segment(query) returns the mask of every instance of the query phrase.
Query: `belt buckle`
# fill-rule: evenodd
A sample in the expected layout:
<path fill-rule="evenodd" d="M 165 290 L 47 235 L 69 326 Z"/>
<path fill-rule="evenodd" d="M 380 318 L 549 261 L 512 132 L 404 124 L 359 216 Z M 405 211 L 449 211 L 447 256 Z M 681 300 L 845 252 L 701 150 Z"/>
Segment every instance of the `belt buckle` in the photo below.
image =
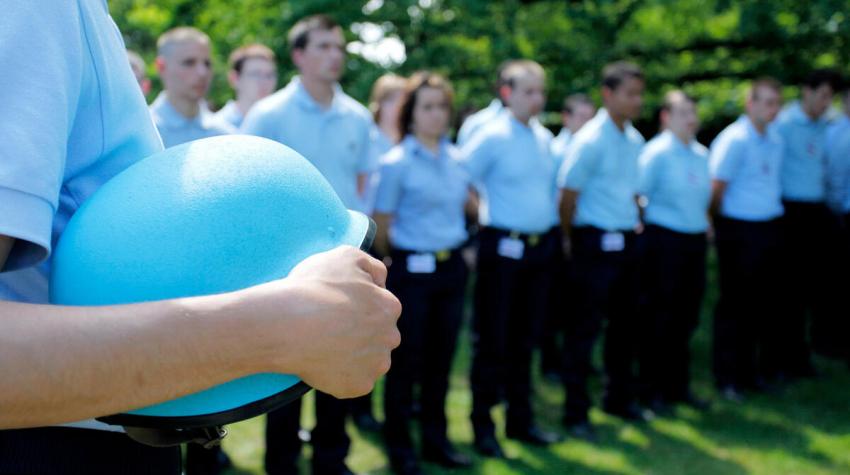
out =
<path fill-rule="evenodd" d="M 435 253 L 435 255 L 437 262 L 443 262 L 447 261 L 450 257 L 451 253 L 449 250 L 440 250 Z"/>

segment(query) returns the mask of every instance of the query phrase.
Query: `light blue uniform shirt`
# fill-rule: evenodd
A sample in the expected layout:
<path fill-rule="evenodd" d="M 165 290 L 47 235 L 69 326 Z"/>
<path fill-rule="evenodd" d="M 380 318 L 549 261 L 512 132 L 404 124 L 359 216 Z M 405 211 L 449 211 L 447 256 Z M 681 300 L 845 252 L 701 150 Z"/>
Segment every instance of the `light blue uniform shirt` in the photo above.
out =
<path fill-rule="evenodd" d="M 558 223 L 554 188 L 555 164 L 550 151 L 552 133 L 533 121 L 529 127 L 517 121 L 510 112 L 499 115 L 475 134 L 462 150 L 463 162 L 481 196 L 479 214 L 480 224 L 523 233 L 543 233 Z"/>
<path fill-rule="evenodd" d="M 287 86 L 254 105 L 242 125 L 242 132 L 275 140 L 295 150 L 309 160 L 329 182 L 344 204 L 350 209 L 365 211 L 365 204 L 357 189 L 357 175 L 372 173 L 377 166 L 370 152 L 370 131 L 372 127 L 372 118 L 368 110 L 346 94 L 337 86 L 330 107 L 324 108 L 312 98 L 301 83 L 299 77 L 294 77 Z"/>
<path fill-rule="evenodd" d="M 380 177 L 375 205 L 375 212 L 394 215 L 388 232 L 392 247 L 410 251 L 429 252 L 456 248 L 466 240 L 464 205 L 467 199 L 470 181 L 468 175 L 458 161 L 458 151 L 446 140 L 441 141 L 439 153 L 435 154 L 426 148 L 410 134 L 398 145 L 381 158 Z"/>
<path fill-rule="evenodd" d="M 573 135 L 570 130 L 564 127 L 560 131 L 558 135 L 553 138 L 551 145 L 552 155 L 556 162 L 557 169 L 559 169 L 565 159 L 569 144 L 571 141 Z"/>
<path fill-rule="evenodd" d="M 783 199 L 806 202 L 823 202 L 826 197 L 825 184 L 826 180 L 825 135 L 829 123 L 825 114 L 816 120 L 809 118 L 803 111 L 800 105 L 797 101 L 782 111 L 771 127 L 784 142 L 784 151 L 780 173 Z"/>
<path fill-rule="evenodd" d="M 226 123 L 235 129 L 238 130 L 244 120 L 244 116 L 234 100 L 230 100 L 218 111 L 214 114 L 214 118 L 220 123 Z"/>
<path fill-rule="evenodd" d="M 235 129 L 228 124 L 216 119 L 213 113 L 209 111 L 205 103 L 200 103 L 198 116 L 191 118 L 187 118 L 177 111 L 167 99 L 163 90 L 150 106 L 151 114 L 166 148 L 171 147 L 195 140 L 209 137 L 237 133 Z"/>
<path fill-rule="evenodd" d="M 850 117 L 843 114 L 830 125 L 826 135 L 827 186 L 827 200 L 831 208 L 835 211 L 843 214 L 850 213 Z"/>
<path fill-rule="evenodd" d="M 0 275 L 0 299 L 40 303 L 48 302 L 49 254 L 76 209 L 105 182 L 140 159 L 161 150 L 162 144 L 150 116 L 144 99 L 128 63 L 122 38 L 103 0 L 46 0 L 37 2 L 10 2 L 5 5 L 0 23 L 0 63 L 4 66 L 0 79 L 0 102 L 4 111 L 0 126 L 0 233 L 18 239 Z"/>
<path fill-rule="evenodd" d="M 487 107 L 476 112 L 469 116 L 463 123 L 458 131 L 457 140 L 457 144 L 462 147 L 471 139 L 474 134 L 500 114 L 505 108 L 501 100 L 495 97 Z"/>
<path fill-rule="evenodd" d="M 639 193 L 647 198 L 648 202 L 644 212 L 645 223 L 658 225 L 682 233 L 701 233 L 706 231 L 708 227 L 707 213 L 710 200 L 711 190 L 707 148 L 695 141 L 687 145 L 667 129 L 646 144 L 639 158 Z"/>
<path fill-rule="evenodd" d="M 638 190 L 638 157 L 644 144 L 644 138 L 630 123 L 626 123 L 623 132 L 617 127 L 603 108 L 575 134 L 559 172 L 558 186 L 563 189 L 573 190 L 579 193 L 573 220 L 574 226 L 590 226 L 609 231 L 631 231 L 638 225 L 638 209 L 635 200 Z"/>
<path fill-rule="evenodd" d="M 769 128 L 764 135 L 758 133 L 747 116 L 743 114 L 739 119 L 724 129 L 713 141 L 710 148 L 710 171 L 713 178 L 727 183 L 722 200 L 720 214 L 730 218 L 749 221 L 767 221 L 781 216 L 784 211 L 781 201 L 780 169 L 783 156 L 783 144 L 781 138 Z"/>

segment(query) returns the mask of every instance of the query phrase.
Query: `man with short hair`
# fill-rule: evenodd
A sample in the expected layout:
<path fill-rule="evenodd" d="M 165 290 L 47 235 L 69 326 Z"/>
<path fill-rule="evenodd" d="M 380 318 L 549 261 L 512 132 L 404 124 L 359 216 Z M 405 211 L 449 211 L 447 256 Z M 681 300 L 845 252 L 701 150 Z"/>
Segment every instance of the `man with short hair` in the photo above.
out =
<path fill-rule="evenodd" d="M 722 131 L 711 144 L 709 161 L 712 180 L 711 213 L 714 219 L 719 271 L 719 298 L 714 315 L 714 382 L 724 398 L 737 402 L 742 400 L 742 389 L 763 389 L 764 362 L 769 361 L 782 349 L 776 347 L 776 317 L 778 310 L 776 291 L 781 285 L 779 275 L 782 204 L 781 197 L 781 169 L 783 157 L 783 141 L 769 125 L 776 117 L 781 106 L 781 84 L 771 77 L 755 80 L 748 93 L 745 114 Z"/>
<path fill-rule="evenodd" d="M 228 61 L 229 67 L 228 80 L 235 93 L 235 99 L 228 101 L 222 109 L 216 113 L 216 118 L 238 129 L 241 125 L 248 112 L 256 102 L 274 92 L 278 78 L 274 52 L 265 45 L 255 43 L 240 47 L 232 52 Z"/>
<path fill-rule="evenodd" d="M 638 156 L 644 143 L 643 137 L 630 123 L 640 115 L 644 85 L 643 72 L 633 63 L 615 62 L 603 68 L 602 93 L 604 108 L 574 136 L 558 175 L 558 184 L 562 192 L 560 215 L 565 247 L 571 250 L 575 272 L 575 284 L 580 300 L 575 311 L 567 312 L 566 349 L 564 380 L 567 393 L 564 423 L 576 437 L 594 439 L 594 432 L 587 417 L 591 402 L 587 387 L 590 374 L 592 349 L 605 322 L 604 364 L 607 382 L 603 407 L 605 411 L 628 420 L 646 420 L 650 415 L 637 406 L 633 366 L 636 362 L 637 254 L 636 246 L 638 173 Z"/>
<path fill-rule="evenodd" d="M 212 70 L 210 54 L 210 41 L 207 35 L 194 28 L 188 27 L 177 27 L 164 33 L 157 41 L 157 56 L 155 64 L 162 81 L 164 89 L 150 106 L 152 116 L 166 148 L 194 140 L 214 136 L 235 133 L 235 129 L 216 119 L 208 109 L 204 99 L 212 78 Z"/>
<path fill-rule="evenodd" d="M 705 286 L 708 218 L 708 211 L 711 189 L 708 162 L 708 150 L 694 139 L 699 126 L 696 101 L 679 89 L 665 94 L 660 116 L 662 132 L 646 144 L 639 158 L 639 191 L 642 198 L 644 230 L 642 236 L 641 288 L 642 292 L 642 349 L 640 356 L 641 396 L 655 413 L 666 412 L 672 404 L 684 403 L 696 408 L 704 408 L 705 404 L 690 392 L 690 341 L 698 323 Z"/>
<path fill-rule="evenodd" d="M 345 42 L 341 27 L 327 15 L 316 15 L 299 20 L 289 32 L 288 39 L 292 59 L 299 72 L 286 87 L 255 104 L 242 125 L 242 132 L 278 141 L 302 154 L 321 172 L 348 208 L 363 210 L 363 197 L 369 173 L 375 168 L 370 152 L 371 116 L 367 109 L 343 92 L 338 83 L 344 70 Z M 347 404 L 317 390 L 316 395 L 316 426 L 312 433 L 313 458 L 312 467 L 314 474 L 341 474 L 350 473 L 344 462 L 350 443 L 345 427 Z M 301 450 L 301 442 L 298 437 L 301 403 L 297 402 L 269 414 L 266 435 L 266 469 L 270 474 L 297 473 L 296 462 Z"/>
<path fill-rule="evenodd" d="M 486 107 L 468 116 L 463 122 L 458 130 L 457 139 L 458 146 L 464 146 L 473 136 L 479 130 L 498 116 L 503 111 L 505 107 L 500 96 L 500 88 L 505 84 L 504 72 L 506 67 L 512 61 L 505 61 L 498 66 L 497 73 L 497 80 L 494 88 L 496 97 L 492 99 Z"/>
<path fill-rule="evenodd" d="M 557 242 L 553 228 L 558 224 L 554 198 L 554 182 L 555 166 L 550 154 L 551 133 L 532 119 L 541 112 L 545 102 L 545 74 L 543 68 L 533 61 L 520 60 L 508 63 L 501 74 L 505 82 L 500 89 L 500 97 L 507 109 L 473 135 L 462 151 L 464 163 L 481 195 L 479 214 L 482 227 L 479 233 L 478 270 L 474 299 L 473 352 L 471 379 L 473 398 L 472 420 L 476 449 L 484 456 L 502 457 L 503 453 L 495 437 L 495 428 L 490 411 L 505 395 L 508 403 L 506 423 L 506 437 L 543 446 L 558 440 L 556 436 L 541 430 L 535 425 L 530 401 L 531 393 L 530 369 L 531 357 L 545 313 L 550 281 L 550 264 Z"/>
<path fill-rule="evenodd" d="M 834 241 L 837 233 L 826 203 L 826 176 L 825 137 L 829 122 L 828 115 L 834 92 L 840 87 L 840 76 L 834 71 L 821 69 L 810 72 L 801 86 L 800 100 L 790 105 L 781 112 L 772 126 L 784 142 L 784 154 L 780 172 L 784 213 L 782 220 L 783 255 L 785 260 L 783 303 L 776 326 L 780 328 L 783 351 L 776 355 L 780 360 L 772 362 L 771 376 L 779 380 L 813 376 L 815 372 L 811 358 L 811 350 L 807 335 L 810 327 L 813 341 L 819 336 L 828 338 L 827 330 L 832 322 L 846 317 L 835 313 L 834 296 L 827 290 L 831 283 L 829 264 L 836 252 Z"/>
<path fill-rule="evenodd" d="M 561 115 L 562 121 L 562 128 L 558 135 L 554 138 L 552 143 L 553 155 L 562 162 L 571 138 L 577 133 L 580 128 L 593 118 L 596 113 L 596 107 L 591 99 L 586 94 L 578 93 L 568 96 L 564 101 Z"/>

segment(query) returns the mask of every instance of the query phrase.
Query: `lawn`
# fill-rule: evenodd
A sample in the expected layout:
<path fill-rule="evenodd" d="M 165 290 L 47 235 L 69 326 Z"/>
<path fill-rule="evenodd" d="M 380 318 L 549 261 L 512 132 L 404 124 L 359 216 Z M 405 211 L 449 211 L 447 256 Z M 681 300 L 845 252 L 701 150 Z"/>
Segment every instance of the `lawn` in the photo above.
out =
<path fill-rule="evenodd" d="M 701 413 L 681 406 L 669 417 L 658 418 L 647 424 L 627 424 L 594 408 L 590 418 L 599 432 L 599 441 L 595 445 L 570 438 L 547 449 L 538 449 L 501 438 L 508 460 L 476 459 L 473 469 L 447 471 L 433 465 L 422 465 L 426 473 L 506 475 L 513 474 L 554 474 L 627 475 L 638 474 L 811 475 L 850 474 L 850 372 L 845 365 L 824 359 L 815 360 L 822 374 L 815 380 L 798 382 L 773 393 L 748 397 L 743 405 L 716 400 L 709 372 L 711 313 L 715 298 L 715 278 L 710 272 L 709 291 L 698 332 L 693 341 L 694 390 L 700 397 L 713 399 L 714 403 L 710 410 Z M 453 369 L 448 405 L 450 437 L 460 449 L 472 455 L 471 397 L 467 375 L 470 361 L 468 326 L 465 326 Z M 229 426 L 230 435 L 224 440 L 224 448 L 236 465 L 228 474 L 262 474 L 264 418 L 260 417 Z M 348 424 L 353 443 L 347 463 L 357 473 L 390 474 L 379 436 L 359 434 L 355 426 Z M 552 430 L 560 430 L 564 393 L 560 387 L 535 375 L 536 386 L 535 404 L 539 425 Z M 308 394 L 302 421 L 305 427 L 313 426 L 312 397 Z M 309 460 L 310 446 L 305 445 L 304 458 Z M 496 417 L 501 422 L 504 412 L 497 409 Z M 598 379 L 595 383 L 597 398 L 601 388 Z M 306 461 L 302 467 L 304 474 L 310 473 Z M 380 415 L 380 402 L 376 397 L 376 412 Z"/>

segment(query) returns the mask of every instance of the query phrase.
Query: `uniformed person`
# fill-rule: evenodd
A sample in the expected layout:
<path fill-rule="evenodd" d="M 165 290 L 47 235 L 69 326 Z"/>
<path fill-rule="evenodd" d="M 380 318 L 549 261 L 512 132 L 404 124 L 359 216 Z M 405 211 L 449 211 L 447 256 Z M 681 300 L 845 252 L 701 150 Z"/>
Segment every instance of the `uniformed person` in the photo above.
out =
<path fill-rule="evenodd" d="M 236 129 L 240 127 L 247 113 L 256 102 L 274 92 L 276 88 L 278 77 L 274 54 L 271 49 L 264 45 L 255 43 L 238 48 L 231 53 L 228 60 L 229 69 L 228 74 L 228 81 L 235 93 L 235 99 L 229 101 L 215 114 L 216 118 L 229 124 Z"/>
<path fill-rule="evenodd" d="M 480 225 L 477 276 L 474 303 L 472 383 L 473 402 L 472 417 L 476 448 L 482 455 L 498 457 L 504 455 L 496 439 L 491 409 L 505 397 L 507 402 L 506 436 L 544 446 L 558 439 L 553 434 L 542 431 L 534 423 L 531 405 L 530 362 L 547 306 L 552 256 L 557 243 L 552 229 L 558 223 L 554 197 L 554 164 L 550 152 L 551 133 L 532 119 L 543 109 L 545 75 L 541 66 L 533 61 L 514 61 L 505 66 L 503 74 L 504 82 L 500 91 L 506 110 L 477 132 L 463 148 L 464 163 L 481 196 L 479 209 Z"/>
<path fill-rule="evenodd" d="M 210 54 L 210 41 L 207 35 L 192 27 L 178 27 L 164 33 L 157 41 L 157 50 L 156 67 L 162 81 L 164 89 L 149 107 L 165 148 L 202 138 L 232 133 L 236 131 L 232 126 L 215 118 L 208 108 L 204 99 L 212 78 L 212 70 Z"/>
<path fill-rule="evenodd" d="M 707 148 L 697 142 L 695 137 L 699 124 L 694 100 L 679 89 L 666 93 L 660 115 L 662 132 L 646 144 L 639 158 L 639 193 L 644 198 L 642 246 L 641 285 L 644 294 L 643 311 L 644 316 L 640 371 L 644 399 L 655 413 L 663 411 L 671 404 L 683 403 L 702 408 L 704 403 L 695 398 L 690 390 L 690 340 L 697 326 L 706 282 L 706 264 L 708 209 L 711 191 Z"/>
<path fill-rule="evenodd" d="M 775 79 L 766 78 L 754 81 L 748 94 L 745 114 L 719 134 L 710 146 L 710 168 L 712 179 L 711 211 L 713 216 L 718 256 L 720 293 L 714 317 L 714 369 L 715 383 L 725 398 L 735 401 L 742 400 L 742 389 L 763 389 L 763 363 L 783 349 L 776 347 L 777 290 L 781 284 L 779 280 L 780 220 L 783 213 L 781 198 L 780 170 L 783 154 L 783 141 L 768 125 L 775 119 L 781 105 L 781 86 Z"/>
<path fill-rule="evenodd" d="M 399 474 L 421 474 L 410 432 L 414 385 L 418 383 L 421 408 L 420 427 L 423 458 L 447 467 L 470 466 L 469 458 L 454 449 L 448 439 L 445 406 L 450 370 L 463 312 L 467 270 L 459 249 L 467 238 L 464 209 L 471 198 L 469 177 L 458 161 L 458 152 L 448 141 L 446 135 L 452 112 L 452 89 L 444 78 L 428 72 L 416 73 L 409 81 L 400 102 L 399 134 L 404 134 L 403 141 L 382 158 L 374 214 L 378 229 L 375 248 L 391 258 L 387 287 L 402 301 L 404 316 L 400 323 L 403 344 L 393 352 L 393 365 L 386 378 L 384 398 L 385 418 L 384 433 L 392 469 Z"/>
<path fill-rule="evenodd" d="M 574 137 L 559 173 L 558 184 L 562 191 L 560 213 L 564 239 L 568 240 L 574 264 L 575 290 L 580 299 L 572 310 L 567 310 L 566 352 L 564 377 L 567 394 L 564 424 L 575 436 L 592 439 L 595 435 L 587 417 L 591 402 L 587 387 L 590 374 L 592 349 L 605 322 L 604 364 L 607 381 L 603 409 L 611 414 L 631 420 L 643 420 L 649 415 L 636 405 L 633 367 L 636 362 L 637 256 L 636 244 L 638 173 L 638 156 L 645 140 L 630 122 L 640 114 L 644 84 L 643 73 L 635 64 L 617 61 L 603 68 L 602 91 L 604 107 Z"/>
<path fill-rule="evenodd" d="M 780 173 L 784 214 L 782 221 L 783 259 L 783 303 L 775 324 L 782 331 L 781 339 L 782 351 L 776 355 L 779 360 L 771 362 L 773 377 L 783 380 L 815 375 L 815 370 L 812 364 L 807 321 L 811 322 L 812 337 L 820 329 L 828 328 L 832 320 L 845 318 L 844 314 L 834 315 L 834 303 L 827 289 L 830 284 L 829 264 L 836 252 L 834 242 L 837 232 L 826 204 L 826 177 L 825 136 L 829 122 L 828 117 L 834 91 L 840 87 L 840 76 L 831 70 L 816 70 L 809 74 L 801 86 L 800 101 L 793 103 L 781 112 L 772 126 L 784 142 L 784 154 Z"/>
<path fill-rule="evenodd" d="M 562 247 L 557 246 L 552 277 L 552 289 L 558 289 L 550 292 L 549 308 L 541 338 L 541 353 L 540 357 L 542 373 L 549 381 L 560 381 L 563 370 L 563 325 L 565 321 L 564 313 L 569 304 L 571 287 L 569 280 L 570 263 L 564 254 Z M 578 130 L 596 114 L 596 108 L 590 98 L 584 94 L 572 94 L 564 100 L 561 116 L 563 126 L 560 132 L 553 140 L 551 146 L 553 158 L 556 164 L 556 171 L 561 166 L 571 139 Z M 556 226 L 556 232 L 560 233 L 560 228 Z"/>
<path fill-rule="evenodd" d="M 850 286 L 850 280 L 846 271 L 850 266 L 850 88 L 845 82 L 842 94 L 842 112 L 829 127 L 826 137 L 827 187 L 827 202 L 838 224 L 837 249 L 838 258 L 833 268 L 839 270 L 833 274 L 837 278 L 830 288 L 832 295 L 838 296 Z M 850 322 L 845 318 L 833 320 L 829 330 L 820 333 L 819 341 L 815 340 L 815 351 L 834 358 L 844 358 L 850 367 L 850 347 L 848 347 L 847 336 L 850 332 Z M 846 316 L 849 308 L 845 299 L 840 302 L 837 298 L 834 303 Z"/>
<path fill-rule="evenodd" d="M 147 75 L 147 67 L 143 58 L 136 52 L 128 49 L 127 52 L 127 57 L 134 75 L 144 97 L 150 92 L 151 82 Z"/>
<path fill-rule="evenodd" d="M 322 173 L 349 209 L 364 210 L 363 198 L 369 173 L 375 166 L 371 158 L 369 135 L 372 123 L 368 110 L 342 91 L 338 83 L 344 67 L 345 44 L 341 27 L 332 19 L 321 14 L 300 20 L 287 35 L 292 58 L 299 72 L 286 87 L 255 104 L 243 123 L 242 132 L 276 140 L 302 154 Z M 312 433 L 313 458 L 312 465 L 314 474 L 350 473 L 344 462 L 351 442 L 344 428 L 349 403 L 316 391 L 316 426 Z M 297 402 L 269 414 L 266 434 L 266 469 L 270 474 L 297 473 L 296 462 L 301 451 L 301 442 L 298 436 L 301 404 Z"/>

